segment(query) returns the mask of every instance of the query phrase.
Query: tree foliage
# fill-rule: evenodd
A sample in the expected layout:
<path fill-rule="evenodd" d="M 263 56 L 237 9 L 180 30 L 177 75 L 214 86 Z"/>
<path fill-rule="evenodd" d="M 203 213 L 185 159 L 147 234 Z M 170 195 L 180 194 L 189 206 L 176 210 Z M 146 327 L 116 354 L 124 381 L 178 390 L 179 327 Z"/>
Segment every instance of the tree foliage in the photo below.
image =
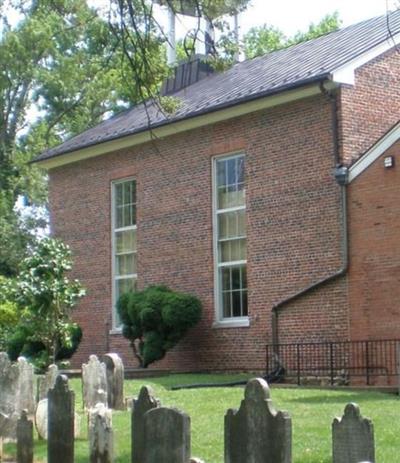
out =
<path fill-rule="evenodd" d="M 275 27 L 264 24 L 263 26 L 251 28 L 243 39 L 243 45 L 246 58 L 252 58 L 277 50 L 312 39 L 316 38 L 338 29 L 341 24 L 339 17 L 338 12 L 324 16 L 317 24 L 311 23 L 307 31 L 303 32 L 299 31 L 292 37 L 286 37 L 282 31 Z"/>
<path fill-rule="evenodd" d="M 0 229 L 2 237 L 0 244 L 0 274 L 15 275 L 18 270 L 18 263 L 34 243 L 32 236 L 20 227 L 14 208 L 17 198 L 25 194 L 33 204 L 44 204 L 47 198 L 46 177 L 33 165 L 29 164 L 33 157 L 49 148 L 99 122 L 105 117 L 142 100 L 144 95 L 137 80 L 146 80 L 146 88 L 155 89 L 161 79 L 160 74 L 165 72 L 163 44 L 160 38 L 151 33 L 146 41 L 146 65 L 141 61 L 145 58 L 140 53 L 136 54 L 131 44 L 121 45 L 120 23 L 110 21 L 104 13 L 88 5 L 87 0 L 14 0 L 12 14 L 19 19 L 13 22 L 9 19 L 10 11 L 6 9 L 8 2 L 0 2 Z M 127 57 L 135 55 L 135 71 Z M 138 29 L 137 36 L 145 36 L 144 30 Z M 138 9 L 138 19 L 143 13 Z"/>
<path fill-rule="evenodd" d="M 56 359 L 60 357 L 60 351 L 65 350 L 69 352 L 79 343 L 81 335 L 79 327 L 71 321 L 72 309 L 85 292 L 78 280 L 70 281 L 65 274 L 71 269 L 71 253 L 68 247 L 58 240 L 49 238 L 41 240 L 31 255 L 22 262 L 22 268 L 16 280 L 10 283 L 7 292 L 9 299 L 17 305 L 18 311 L 18 326 L 11 339 L 10 349 L 14 352 L 31 354 L 39 352 L 45 364 L 54 363 Z"/>
<path fill-rule="evenodd" d="M 117 302 L 117 307 L 123 326 L 123 334 L 130 342 L 134 353 L 143 368 L 156 361 L 162 359 L 168 350 L 175 346 L 184 336 L 190 328 L 194 326 L 201 318 L 201 303 L 196 297 L 173 291 L 164 286 L 151 286 L 142 291 L 124 293 Z"/>

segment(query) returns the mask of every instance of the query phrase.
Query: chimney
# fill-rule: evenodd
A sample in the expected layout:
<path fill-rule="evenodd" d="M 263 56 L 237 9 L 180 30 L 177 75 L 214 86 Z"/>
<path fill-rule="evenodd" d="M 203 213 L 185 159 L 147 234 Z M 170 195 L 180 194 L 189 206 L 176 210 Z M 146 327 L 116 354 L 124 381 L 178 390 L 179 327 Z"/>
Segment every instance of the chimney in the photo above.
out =
<path fill-rule="evenodd" d="M 197 54 L 183 61 L 182 61 L 175 67 L 173 76 L 170 77 L 165 80 L 162 86 L 161 93 L 162 96 L 166 96 L 171 95 L 199 81 L 213 73 L 214 71 L 210 64 L 206 60 L 206 56 Z"/>

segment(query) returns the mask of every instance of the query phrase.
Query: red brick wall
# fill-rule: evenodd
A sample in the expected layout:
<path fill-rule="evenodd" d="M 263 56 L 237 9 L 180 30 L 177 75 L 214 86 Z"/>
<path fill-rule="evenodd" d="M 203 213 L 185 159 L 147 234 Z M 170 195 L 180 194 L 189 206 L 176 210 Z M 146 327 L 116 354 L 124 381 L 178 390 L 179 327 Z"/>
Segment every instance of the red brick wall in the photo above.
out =
<path fill-rule="evenodd" d="M 54 169 L 50 173 L 50 195 L 53 232 L 71 245 L 76 259 L 74 274 L 87 287 L 88 293 L 76 312 L 76 320 L 84 327 L 84 339 L 74 361 L 77 365 L 90 354 L 116 350 L 122 353 L 127 364 L 135 363 L 126 342 L 119 335 L 107 335 L 110 324 L 111 292 L 110 181 L 134 175 L 137 182 L 138 206 L 138 283 L 141 288 L 152 283 L 164 283 L 175 289 L 197 294 L 204 304 L 203 320 L 159 365 L 183 370 L 230 369 L 263 369 L 265 364 L 265 344 L 270 341 L 270 321 L 272 304 L 336 269 L 340 262 L 338 214 L 338 189 L 332 177 L 333 153 L 330 104 L 323 95 L 170 137 L 158 143 L 156 149 L 153 143 Z M 213 286 L 211 167 L 212 156 L 230 152 L 243 149 L 246 153 L 247 189 L 249 305 L 250 327 L 217 329 L 211 327 L 214 320 Z M 291 328 L 295 334 L 303 323 L 300 318 Z"/>
<path fill-rule="evenodd" d="M 351 183 L 349 188 L 350 236 L 351 247 L 349 277 L 349 296 L 352 309 L 350 319 L 352 339 L 387 339 L 400 337 L 400 249 L 399 245 L 400 215 L 400 142 L 398 142 L 384 154 Z M 393 155 L 397 163 L 393 169 L 385 169 L 383 165 L 383 156 Z"/>
<path fill-rule="evenodd" d="M 340 99 L 341 115 L 340 121 L 342 157 L 345 164 L 351 164 L 393 126 L 398 121 L 400 113 L 400 100 L 399 96 L 400 86 L 400 53 L 396 50 L 392 50 L 365 65 L 356 72 L 356 83 L 355 87 L 343 86 Z"/>

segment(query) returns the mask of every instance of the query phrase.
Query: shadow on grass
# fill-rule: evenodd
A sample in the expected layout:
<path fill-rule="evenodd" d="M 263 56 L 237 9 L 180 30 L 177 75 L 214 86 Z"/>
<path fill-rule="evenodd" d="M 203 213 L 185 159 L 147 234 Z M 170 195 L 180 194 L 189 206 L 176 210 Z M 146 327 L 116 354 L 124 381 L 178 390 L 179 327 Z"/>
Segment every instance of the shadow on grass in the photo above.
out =
<path fill-rule="evenodd" d="M 392 401 L 396 399 L 396 396 L 391 394 L 385 394 L 383 393 L 378 395 L 375 393 L 357 393 L 352 391 L 346 394 L 340 394 L 333 396 L 325 396 L 320 392 L 318 395 L 306 397 L 301 397 L 289 398 L 291 397 L 285 399 L 286 402 L 304 403 L 315 404 L 325 404 L 329 403 L 331 404 L 347 402 L 355 402 L 360 403 L 372 401 L 372 402 L 381 401 Z"/>
<path fill-rule="evenodd" d="M 228 374 L 224 375 L 218 374 L 219 375 L 207 374 L 189 373 L 187 374 L 176 374 L 168 376 L 146 378 L 134 380 L 135 382 L 139 382 L 143 384 L 151 383 L 162 387 L 168 390 L 177 385 L 184 386 L 195 384 L 221 384 L 222 387 L 226 383 L 238 381 L 246 381 L 254 377 L 256 375 L 242 374 Z"/>

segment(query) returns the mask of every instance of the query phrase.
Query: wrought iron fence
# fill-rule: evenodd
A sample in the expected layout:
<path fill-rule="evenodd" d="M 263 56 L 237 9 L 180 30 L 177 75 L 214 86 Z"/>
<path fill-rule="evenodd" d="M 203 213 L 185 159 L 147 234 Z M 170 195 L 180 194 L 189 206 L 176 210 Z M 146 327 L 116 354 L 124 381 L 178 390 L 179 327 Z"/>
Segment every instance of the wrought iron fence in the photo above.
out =
<path fill-rule="evenodd" d="M 400 340 L 391 339 L 389 340 L 377 340 L 355 341 L 329 342 L 280 344 L 266 346 L 266 364 L 267 372 L 275 371 L 279 365 L 285 369 L 285 378 L 295 380 L 299 385 L 305 382 L 305 377 L 322 378 L 332 385 L 339 384 L 349 384 L 353 382 L 363 383 L 367 385 L 376 384 L 390 384 L 390 378 L 398 375 Z"/>

